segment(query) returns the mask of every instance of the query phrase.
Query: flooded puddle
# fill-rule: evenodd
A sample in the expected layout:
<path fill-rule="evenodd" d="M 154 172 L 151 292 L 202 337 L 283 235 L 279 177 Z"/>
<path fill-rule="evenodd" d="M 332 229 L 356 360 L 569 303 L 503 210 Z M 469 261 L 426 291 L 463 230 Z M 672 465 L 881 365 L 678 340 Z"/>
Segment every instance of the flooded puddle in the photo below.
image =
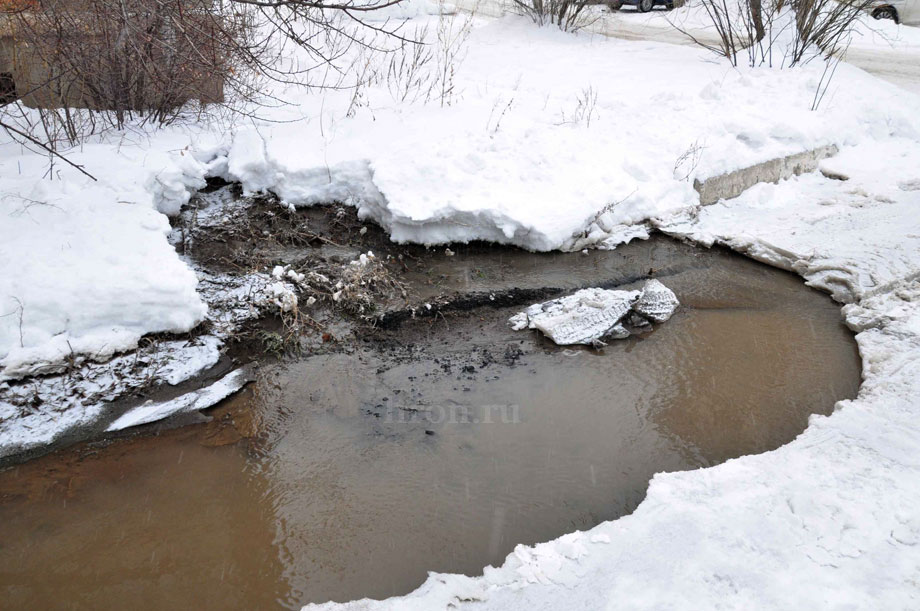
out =
<path fill-rule="evenodd" d="M 263 366 L 259 383 L 215 409 L 211 422 L 71 448 L 0 472 L 0 597 L 9 608 L 188 608 L 211 609 L 296 608 L 303 603 L 405 594 L 419 585 L 429 571 L 479 573 L 484 565 L 500 563 L 516 544 L 539 542 L 631 512 L 642 499 L 653 473 L 706 466 L 787 443 L 806 427 L 809 414 L 830 414 L 836 401 L 855 396 L 861 375 L 857 350 L 835 304 L 794 277 L 719 250 L 704 251 L 659 238 L 605 253 L 536 255 L 506 249 L 458 248 L 455 256 L 437 254 L 408 267 L 404 278 L 423 300 L 449 290 L 487 295 L 510 288 L 568 290 L 590 285 L 630 287 L 652 274 L 677 293 L 682 305 L 673 318 L 646 335 L 612 343 L 602 350 L 556 347 L 533 331 L 513 332 L 505 322 L 521 305 L 461 308 L 383 328 L 338 351 Z"/>

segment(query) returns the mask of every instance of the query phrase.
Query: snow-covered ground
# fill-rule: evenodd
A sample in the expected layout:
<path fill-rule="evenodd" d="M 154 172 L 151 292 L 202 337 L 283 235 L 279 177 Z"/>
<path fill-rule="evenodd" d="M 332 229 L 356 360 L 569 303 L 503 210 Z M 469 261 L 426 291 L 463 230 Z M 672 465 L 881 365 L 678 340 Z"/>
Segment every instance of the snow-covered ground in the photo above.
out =
<path fill-rule="evenodd" d="M 252 121 L 225 132 L 172 128 L 126 143 L 108 136 L 71 154 L 101 179 L 96 184 L 59 164 L 45 180 L 46 161 L 7 143 L 0 147 L 0 363 L 7 379 L 60 367 L 76 354 L 102 358 L 133 347 L 144 333 L 189 330 L 207 315 L 194 276 L 167 241 L 168 223 L 158 211 L 174 215 L 209 175 L 238 181 L 249 191 L 272 190 L 289 206 L 340 200 L 384 226 L 395 240 L 429 243 L 486 239 L 538 250 L 610 247 L 657 229 L 705 243 L 719 242 L 772 264 L 794 270 L 847 305 L 846 318 L 856 330 L 865 368 L 860 398 L 840 404 L 832 417 L 816 417 L 796 441 L 771 453 L 741 458 L 711 469 L 655 476 L 647 498 L 633 515 L 538 546 L 518 548 L 503 565 L 478 578 L 434 575 L 416 592 L 400 600 L 354 602 L 347 607 L 441 609 L 466 605 L 493 609 L 779 607 L 911 608 L 920 604 L 920 424 L 915 409 L 920 399 L 920 98 L 844 64 L 814 111 L 823 69 L 816 65 L 793 70 L 733 69 L 701 50 L 658 43 L 569 35 L 513 18 L 471 20 L 468 38 L 440 72 L 437 57 L 420 73 L 435 85 L 430 96 L 387 79 L 385 67 L 359 91 L 278 92 L 297 102 L 271 117 L 295 122 Z M 837 144 L 842 153 L 822 164 L 827 173 L 849 177 L 844 182 L 815 174 L 752 189 L 738 199 L 701 209 L 692 181 L 827 144 Z M 446 22 L 422 16 L 434 49 Z M 463 15 L 450 22 L 453 40 L 464 39 Z"/>
<path fill-rule="evenodd" d="M 696 47 L 697 41 L 713 46 L 719 46 L 719 38 L 710 18 L 698 0 L 689 0 L 683 6 L 672 11 L 659 7 L 648 13 L 641 13 L 628 5 L 619 11 L 611 11 L 604 5 L 590 7 L 584 31 L 633 41 L 652 41 Z M 896 24 L 892 21 L 867 18 L 858 22 L 844 57 L 847 62 L 908 90 L 920 94 L 920 27 Z M 516 13 L 513 0 L 456 0 L 455 5 L 461 10 L 492 17 Z M 726 5 L 732 9 L 732 2 Z"/>
<path fill-rule="evenodd" d="M 534 27 L 523 19 L 508 19 L 474 29 L 454 83 L 457 94 L 448 105 L 394 104 L 383 83 L 364 92 L 365 105 L 349 121 L 330 117 L 296 130 L 267 127 L 237 132 L 226 153 L 224 178 L 240 181 L 249 190 L 270 189 L 291 205 L 304 205 L 335 199 L 355 204 L 361 215 L 382 223 L 395 240 L 431 243 L 485 239 L 540 250 L 577 247 L 611 238 L 611 228 L 619 228 L 615 239 L 637 235 L 624 228 L 642 219 L 691 208 L 698 202 L 691 181 L 831 143 L 853 144 L 896 135 L 913 138 L 919 133 L 912 97 L 845 65 L 822 102 L 822 112 L 811 111 L 822 74 L 820 65 L 791 71 L 730 69 L 699 50 L 654 43 L 629 43 L 601 38 L 579 37 Z"/>
<path fill-rule="evenodd" d="M 138 177 L 137 165 L 147 162 L 151 176 L 171 162 L 165 154 L 136 150 L 113 155 L 107 146 L 100 152 L 89 146 L 78 155 L 88 161 L 101 181 L 75 180 L 65 168 L 54 167 L 62 174 L 42 181 L 47 159 L 23 153 L 8 143 L 0 149 L 0 276 L 3 280 L 0 307 L 0 380 L 53 370 L 72 354 L 91 354 L 102 360 L 134 346 L 144 333 L 164 331 L 185 332 L 202 320 L 207 310 L 196 292 L 196 278 L 165 239 L 170 227 L 167 219 L 152 207 L 152 193 Z"/>

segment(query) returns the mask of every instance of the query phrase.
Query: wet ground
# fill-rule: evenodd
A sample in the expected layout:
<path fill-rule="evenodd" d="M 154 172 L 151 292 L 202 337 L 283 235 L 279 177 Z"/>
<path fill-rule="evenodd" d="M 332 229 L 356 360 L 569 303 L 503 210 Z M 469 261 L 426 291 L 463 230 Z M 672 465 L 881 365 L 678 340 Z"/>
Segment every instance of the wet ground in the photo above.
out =
<path fill-rule="evenodd" d="M 313 211 L 311 236 L 259 251 L 247 247 L 245 231 L 202 254 L 210 267 L 249 268 L 260 262 L 289 263 L 300 269 L 374 248 L 395 277 L 375 319 L 319 301 L 302 333 L 318 335 L 278 359 L 263 355 L 259 382 L 208 413 L 210 420 L 174 429 L 169 423 L 143 427 L 132 437 L 89 442 L 0 471 L 0 595 L 4 608 L 189 608 L 212 609 L 295 608 L 304 603 L 403 594 L 420 585 L 428 571 L 479 573 L 484 565 L 500 563 L 516 544 L 539 542 L 631 512 L 641 500 L 653 473 L 706 466 L 786 444 L 804 429 L 811 414 L 830 414 L 836 401 L 856 395 L 861 365 L 851 333 L 843 326 L 838 307 L 795 277 L 721 250 L 702 250 L 659 237 L 606 252 L 540 255 L 487 245 L 452 246 L 453 252 L 389 246 L 375 228 L 361 233 L 359 222 Z M 644 335 L 612 343 L 603 349 L 556 347 L 533 331 L 511 332 L 506 319 L 532 301 L 587 286 L 638 286 L 647 277 L 656 277 L 676 292 L 683 305 L 671 320 Z"/>

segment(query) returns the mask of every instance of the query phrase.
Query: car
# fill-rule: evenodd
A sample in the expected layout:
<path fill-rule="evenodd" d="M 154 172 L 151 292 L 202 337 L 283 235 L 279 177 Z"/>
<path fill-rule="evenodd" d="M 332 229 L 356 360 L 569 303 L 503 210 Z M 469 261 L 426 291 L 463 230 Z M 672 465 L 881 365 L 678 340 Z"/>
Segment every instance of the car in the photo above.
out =
<path fill-rule="evenodd" d="M 682 3 L 678 2 L 675 6 L 675 0 L 613 0 L 609 5 L 611 9 L 615 11 L 620 9 L 623 5 L 629 5 L 636 6 L 637 10 L 644 13 L 652 10 L 655 5 L 665 6 L 667 10 L 671 10 Z"/>
<path fill-rule="evenodd" d="M 880 0 L 874 4 L 870 10 L 871 16 L 877 19 L 892 19 L 896 23 L 908 25 L 920 25 L 920 0 Z"/>

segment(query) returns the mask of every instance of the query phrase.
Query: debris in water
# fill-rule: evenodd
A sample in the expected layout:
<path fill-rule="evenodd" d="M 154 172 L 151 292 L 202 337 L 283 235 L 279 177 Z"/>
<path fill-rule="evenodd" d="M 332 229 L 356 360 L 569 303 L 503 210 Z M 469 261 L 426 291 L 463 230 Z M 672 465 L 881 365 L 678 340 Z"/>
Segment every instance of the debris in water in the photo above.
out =
<path fill-rule="evenodd" d="M 580 290 L 571 295 L 531 306 L 524 311 L 510 318 L 509 322 L 514 330 L 538 329 L 558 345 L 584 344 L 589 345 L 604 345 L 602 338 L 622 339 L 630 336 L 631 332 L 624 323 L 632 327 L 646 327 L 652 322 L 663 322 L 669 319 L 679 304 L 673 292 L 657 280 L 649 280 L 642 291 L 611 290 L 592 288 Z"/>

